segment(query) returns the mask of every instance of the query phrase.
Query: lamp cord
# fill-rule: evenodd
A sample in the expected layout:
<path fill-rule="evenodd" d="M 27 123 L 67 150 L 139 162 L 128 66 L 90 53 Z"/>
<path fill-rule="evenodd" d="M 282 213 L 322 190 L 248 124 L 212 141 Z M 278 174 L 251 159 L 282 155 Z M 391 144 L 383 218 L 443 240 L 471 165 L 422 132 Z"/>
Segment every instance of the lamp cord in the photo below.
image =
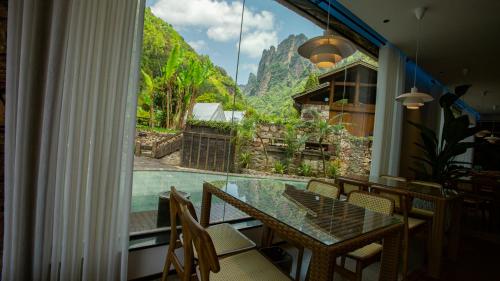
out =
<path fill-rule="evenodd" d="M 331 0 L 329 0 L 328 3 L 327 18 L 327 26 L 326 30 L 328 34 L 329 28 L 330 16 Z"/>
<path fill-rule="evenodd" d="M 245 6 L 246 0 L 243 0 L 242 5 L 242 9 L 240 25 L 240 29 L 238 46 L 237 57 L 237 61 L 235 77 L 235 81 L 233 97 L 233 107 L 231 111 L 231 122 L 232 128 L 231 132 L 234 132 L 234 113 L 235 109 L 234 106 L 236 102 L 236 99 L 238 87 L 238 79 L 240 59 L 241 49 L 242 38 L 242 34 L 244 18 Z M 229 160 L 228 163 L 226 170 L 226 192 L 227 190 L 229 179 Z M 226 208 L 226 204 L 224 201 L 223 208 L 223 221 L 225 221 Z M 229 151 L 228 156 L 230 159 L 231 155 L 231 145 L 229 145 Z"/>
<path fill-rule="evenodd" d="M 415 63 L 414 80 L 414 86 L 412 87 L 416 87 L 417 72 L 418 64 L 418 57 L 420 45 L 420 35 L 421 23 L 421 19 L 416 19 L 418 20 L 417 37 L 417 43 L 416 52 Z"/>

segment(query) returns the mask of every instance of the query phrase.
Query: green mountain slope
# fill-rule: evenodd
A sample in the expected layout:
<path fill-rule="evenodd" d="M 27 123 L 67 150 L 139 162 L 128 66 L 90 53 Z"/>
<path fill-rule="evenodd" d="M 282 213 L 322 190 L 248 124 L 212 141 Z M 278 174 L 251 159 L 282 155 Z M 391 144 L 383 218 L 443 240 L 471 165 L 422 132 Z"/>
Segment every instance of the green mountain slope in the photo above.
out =
<path fill-rule="evenodd" d="M 143 124 L 151 123 L 158 127 L 171 127 L 174 123 L 178 128 L 186 112 L 190 110 L 194 101 L 203 102 L 221 102 L 225 109 L 240 109 L 244 107 L 243 98 L 233 79 L 220 67 L 214 65 L 208 56 L 199 55 L 172 26 L 156 16 L 147 8 L 145 12 L 142 56 L 141 61 L 141 69 L 142 77 L 140 87 L 138 110 L 138 121 Z M 177 45 L 179 59 L 169 79 L 165 78 L 167 63 L 172 52 Z M 193 65 L 204 71 L 206 75 L 200 83 L 196 84 L 194 76 Z M 238 103 L 233 106 L 233 94 L 238 96 Z M 176 118 L 181 120 L 173 120 Z"/>

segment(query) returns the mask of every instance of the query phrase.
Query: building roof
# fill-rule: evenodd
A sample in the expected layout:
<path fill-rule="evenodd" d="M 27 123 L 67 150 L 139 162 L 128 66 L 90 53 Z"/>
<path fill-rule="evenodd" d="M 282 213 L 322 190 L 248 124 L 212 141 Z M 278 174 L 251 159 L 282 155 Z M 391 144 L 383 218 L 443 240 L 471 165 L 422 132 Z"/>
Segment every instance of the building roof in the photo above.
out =
<path fill-rule="evenodd" d="M 224 111 L 224 113 L 226 121 L 231 122 L 231 118 L 233 117 L 234 121 L 238 123 L 239 122 L 242 120 L 243 120 L 245 112 L 243 111 Z"/>
<path fill-rule="evenodd" d="M 192 115 L 194 120 L 215 121 L 226 121 L 222 105 L 219 103 L 196 103 L 194 106 Z"/>
<path fill-rule="evenodd" d="M 296 94 L 291 97 L 294 99 L 295 99 L 309 94 L 321 90 L 328 88 L 330 86 L 330 82 L 326 82 L 319 85 Z"/>
<path fill-rule="evenodd" d="M 378 62 L 369 57 L 361 52 L 356 51 L 353 55 L 342 60 L 338 63 L 330 70 L 322 74 L 318 78 L 320 79 L 345 70 L 346 69 L 359 65 L 362 65 L 373 70 L 378 71 Z"/>

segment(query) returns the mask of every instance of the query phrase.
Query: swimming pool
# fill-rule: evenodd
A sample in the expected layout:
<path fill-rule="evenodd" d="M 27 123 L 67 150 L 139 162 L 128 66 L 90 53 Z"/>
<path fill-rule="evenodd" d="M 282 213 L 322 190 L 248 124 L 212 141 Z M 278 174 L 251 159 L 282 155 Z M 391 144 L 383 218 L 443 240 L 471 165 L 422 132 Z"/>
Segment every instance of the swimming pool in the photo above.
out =
<path fill-rule="evenodd" d="M 175 186 L 178 190 L 190 193 L 192 202 L 196 205 L 201 205 L 203 184 L 204 181 L 226 180 L 226 174 L 209 173 L 186 171 L 171 171 L 167 170 L 155 171 L 145 170 L 143 171 L 134 171 L 133 177 L 132 206 L 131 212 L 155 211 L 158 207 L 158 195 L 163 192 L 169 191 L 171 186 Z M 305 188 L 307 182 L 298 180 L 284 179 L 277 179 L 293 185 L 299 188 Z M 246 179 L 250 176 L 238 176 L 230 175 L 229 180 Z"/>

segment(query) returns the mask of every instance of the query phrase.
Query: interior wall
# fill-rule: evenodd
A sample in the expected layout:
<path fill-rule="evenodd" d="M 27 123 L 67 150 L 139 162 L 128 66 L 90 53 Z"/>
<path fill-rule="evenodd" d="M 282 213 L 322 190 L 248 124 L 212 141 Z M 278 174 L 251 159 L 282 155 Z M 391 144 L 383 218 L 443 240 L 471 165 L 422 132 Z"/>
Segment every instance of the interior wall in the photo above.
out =
<path fill-rule="evenodd" d="M 411 168 L 415 165 L 412 156 L 423 156 L 423 152 L 415 145 L 415 142 L 421 142 L 420 131 L 415 127 L 409 124 L 408 121 L 423 125 L 435 131 L 439 139 L 441 127 L 441 108 L 439 104 L 439 98 L 443 92 L 443 86 L 426 83 L 428 81 L 420 81 L 416 84 L 419 90 L 430 94 L 434 97 L 433 101 L 425 104 L 424 106 L 417 110 L 404 109 L 402 132 L 402 139 L 400 161 L 400 176 L 414 179 L 415 175 Z M 409 91 L 412 85 L 413 79 L 409 80 L 405 88 Z"/>

